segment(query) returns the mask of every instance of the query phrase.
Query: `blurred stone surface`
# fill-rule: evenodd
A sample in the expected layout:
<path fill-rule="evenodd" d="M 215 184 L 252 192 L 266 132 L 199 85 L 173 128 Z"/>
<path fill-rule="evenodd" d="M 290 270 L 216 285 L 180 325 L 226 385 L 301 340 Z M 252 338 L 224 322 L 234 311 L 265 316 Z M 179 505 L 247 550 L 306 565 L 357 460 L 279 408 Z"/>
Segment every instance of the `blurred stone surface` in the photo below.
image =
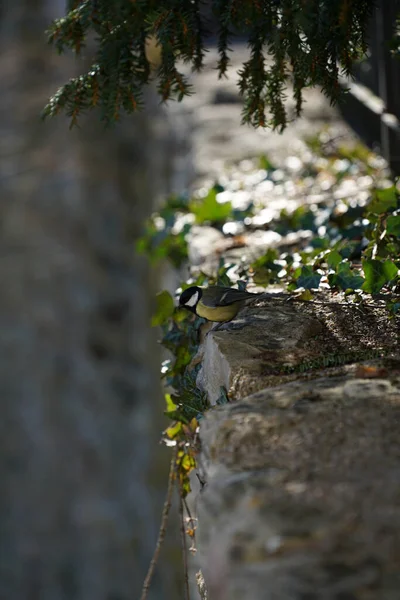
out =
<path fill-rule="evenodd" d="M 49 95 L 75 73 L 70 61 L 47 46 L 44 33 L 51 19 L 64 14 L 64 2 L 6 2 L 0 9 L 2 94 L 0 100 L 0 152 L 1 198 L 0 277 L 3 285 L 0 301 L 0 401 L 0 596 L 1 600 L 126 600 L 138 597 L 154 549 L 167 482 L 169 456 L 158 443 L 164 425 L 156 335 L 149 325 L 157 283 L 145 260 L 134 255 L 134 241 L 144 217 L 150 213 L 155 199 L 173 185 L 174 158 L 179 140 L 171 132 L 171 124 L 151 91 L 148 95 L 148 111 L 113 129 L 104 130 L 97 115 L 80 123 L 81 130 L 69 131 L 65 116 L 43 124 L 38 117 Z M 179 549 L 174 543 L 163 558 L 149 598 L 177 598 L 176 566 L 180 567 Z"/>
<path fill-rule="evenodd" d="M 398 595 L 399 584 L 400 524 L 399 492 L 400 480 L 400 445 L 398 431 L 400 416 L 400 372 L 398 363 L 397 371 L 382 379 L 358 379 L 349 375 L 295 382 L 265 390 L 242 400 L 210 411 L 201 424 L 201 476 L 207 482 L 197 500 L 200 527 L 198 531 L 203 570 L 210 599 L 322 600 L 357 599 L 394 600 Z"/>
<path fill-rule="evenodd" d="M 362 307 L 332 302 L 290 302 L 273 297 L 257 300 L 220 331 L 209 331 L 200 350 L 203 364 L 197 382 L 208 392 L 211 403 L 219 402 L 222 386 L 229 392 L 230 403 L 212 408 L 200 423 L 199 477 L 205 485 L 197 496 L 199 559 L 210 599 L 322 600 L 363 599 L 395 600 L 399 587 L 400 525 L 399 499 L 400 479 L 400 355 L 399 320 L 389 321 L 384 307 L 377 302 Z"/>

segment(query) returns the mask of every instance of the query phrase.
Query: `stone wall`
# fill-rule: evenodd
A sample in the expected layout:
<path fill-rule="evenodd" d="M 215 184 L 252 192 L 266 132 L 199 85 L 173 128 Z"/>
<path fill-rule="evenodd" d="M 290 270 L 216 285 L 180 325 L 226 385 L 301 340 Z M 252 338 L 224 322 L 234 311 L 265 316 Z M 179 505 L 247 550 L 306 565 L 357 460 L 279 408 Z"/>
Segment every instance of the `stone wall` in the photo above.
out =
<path fill-rule="evenodd" d="M 230 403 L 212 408 L 200 424 L 199 474 L 204 486 L 193 494 L 192 502 L 199 518 L 197 566 L 201 567 L 208 594 L 202 588 L 202 596 L 212 600 L 393 600 L 399 596 L 400 516 L 399 512 L 400 450 L 398 431 L 400 415 L 400 387 L 399 322 L 388 321 L 384 306 L 376 302 L 363 309 L 333 301 L 329 295 L 320 295 L 314 303 L 288 302 L 285 294 L 258 300 L 221 331 L 208 333 L 197 357 L 203 364 L 197 381 L 215 405 L 222 385 L 229 393 Z M 351 141 L 352 134 L 316 89 L 306 94 L 305 117 L 289 126 L 283 135 L 240 126 L 241 105 L 235 86 L 235 73 L 246 54 L 245 47 L 236 48 L 229 80 L 216 84 L 214 50 L 209 54 L 206 72 L 193 78 L 196 94 L 184 104 L 191 113 L 197 186 L 215 181 L 232 162 L 265 153 L 276 164 L 284 164 L 301 139 L 318 131 L 329 123 L 339 136 Z M 221 236 L 204 228 L 191 237 L 190 256 L 202 269 L 213 269 L 218 262 Z"/>

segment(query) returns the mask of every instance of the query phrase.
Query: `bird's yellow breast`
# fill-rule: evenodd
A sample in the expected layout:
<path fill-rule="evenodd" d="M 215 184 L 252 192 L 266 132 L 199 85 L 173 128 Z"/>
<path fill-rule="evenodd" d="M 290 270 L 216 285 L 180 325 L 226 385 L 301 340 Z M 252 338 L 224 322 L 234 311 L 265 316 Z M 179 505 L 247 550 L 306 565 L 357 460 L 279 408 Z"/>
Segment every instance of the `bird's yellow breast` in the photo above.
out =
<path fill-rule="evenodd" d="M 240 310 L 243 304 L 242 302 L 236 302 L 232 304 L 227 306 L 213 307 L 209 307 L 203 304 L 200 299 L 196 307 L 196 311 L 197 315 L 206 319 L 210 321 L 217 322 L 224 322 L 232 320 Z"/>

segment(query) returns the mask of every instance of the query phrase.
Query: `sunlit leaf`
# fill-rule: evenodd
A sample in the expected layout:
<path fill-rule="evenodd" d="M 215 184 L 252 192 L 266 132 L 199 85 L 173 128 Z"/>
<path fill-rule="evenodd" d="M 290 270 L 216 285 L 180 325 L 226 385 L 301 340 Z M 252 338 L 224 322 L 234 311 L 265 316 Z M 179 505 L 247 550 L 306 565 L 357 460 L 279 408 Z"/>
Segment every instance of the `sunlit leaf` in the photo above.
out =
<path fill-rule="evenodd" d="M 181 478 L 181 493 L 184 498 L 191 492 L 190 480 L 188 476 L 186 475 L 186 476 Z"/>
<path fill-rule="evenodd" d="M 282 270 L 282 266 L 275 262 L 279 257 L 278 250 L 269 248 L 266 253 L 251 264 L 251 268 L 253 271 L 253 282 L 258 285 L 266 286 L 268 284 L 277 280 L 277 274 Z"/>
<path fill-rule="evenodd" d="M 231 264 L 225 266 L 223 263 L 222 266 L 218 269 L 217 278 L 216 284 L 219 286 L 231 287 L 233 282 L 232 281 L 228 275 L 228 271 L 235 265 Z"/>
<path fill-rule="evenodd" d="M 363 290 L 371 294 L 379 292 L 382 288 L 384 286 L 395 278 L 398 273 L 398 268 L 391 260 L 381 261 L 374 259 L 369 260 L 364 260 L 362 263 L 365 276 L 365 282 L 362 287 Z"/>
<path fill-rule="evenodd" d="M 253 281 L 256 285 L 265 286 L 267 285 L 273 280 L 274 276 L 273 272 L 269 269 L 265 267 L 260 267 L 254 271 L 253 277 Z"/>
<path fill-rule="evenodd" d="M 219 191 L 216 186 L 210 189 L 210 190 L 205 198 L 199 200 L 195 200 L 190 203 L 190 210 L 195 215 L 197 223 L 201 224 L 207 222 L 216 223 L 225 221 L 232 213 L 232 206 L 231 202 L 219 203 L 216 198 Z"/>
<path fill-rule="evenodd" d="M 391 235 L 398 236 L 400 237 L 400 215 L 391 215 L 387 218 L 386 225 L 387 234 Z"/>
<path fill-rule="evenodd" d="M 193 431 L 191 432 L 195 432 L 197 429 L 199 425 L 197 419 L 193 417 L 188 425 L 188 427 Z"/>
<path fill-rule="evenodd" d="M 167 393 L 165 394 L 166 410 L 166 411 L 170 412 L 176 410 L 177 408 L 177 406 L 172 399 L 171 394 Z"/>
<path fill-rule="evenodd" d="M 182 459 L 181 462 L 182 468 L 188 471 L 192 470 L 196 465 L 193 456 L 189 454 L 185 454 Z"/>
<path fill-rule="evenodd" d="M 375 194 L 372 200 L 369 204 L 367 208 L 368 211 L 375 214 L 380 214 L 394 210 L 397 206 L 397 194 L 395 186 L 391 186 L 383 189 L 379 189 L 375 190 Z"/>
<path fill-rule="evenodd" d="M 151 326 L 158 326 L 164 324 L 168 319 L 172 317 L 175 308 L 174 301 L 171 295 L 168 291 L 165 290 L 160 292 L 156 296 L 156 300 L 157 304 L 156 311 L 151 320 Z"/>
<path fill-rule="evenodd" d="M 266 155 L 261 155 L 259 161 L 259 165 L 260 169 L 263 169 L 267 171 L 274 170 L 275 168 L 274 166 Z"/>
<path fill-rule="evenodd" d="M 165 430 L 165 433 L 169 439 L 175 439 L 178 437 L 182 430 L 182 423 L 180 422 L 176 422 Z"/>
<path fill-rule="evenodd" d="M 176 307 L 173 314 L 173 320 L 177 323 L 181 323 L 190 316 L 191 316 L 189 312 L 184 308 Z"/>
<path fill-rule="evenodd" d="M 295 297 L 303 301 L 309 301 L 313 300 L 314 297 L 310 290 L 311 289 L 305 289 L 302 293 L 297 296 Z"/>
<path fill-rule="evenodd" d="M 328 266 L 329 267 L 334 269 L 342 261 L 342 257 L 340 253 L 335 250 L 333 250 L 324 256 L 325 260 Z"/>

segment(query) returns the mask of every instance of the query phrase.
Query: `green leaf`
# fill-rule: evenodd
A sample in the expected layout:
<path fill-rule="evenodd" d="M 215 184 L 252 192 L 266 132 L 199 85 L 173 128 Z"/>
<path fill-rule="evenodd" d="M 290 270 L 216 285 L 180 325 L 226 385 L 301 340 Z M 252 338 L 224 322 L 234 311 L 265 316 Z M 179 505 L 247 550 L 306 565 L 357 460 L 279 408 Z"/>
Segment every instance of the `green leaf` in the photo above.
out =
<path fill-rule="evenodd" d="M 352 270 L 349 262 L 346 261 L 339 264 L 335 273 L 328 276 L 328 280 L 331 287 L 336 287 L 343 290 L 351 290 L 360 289 L 364 282 L 364 278 L 360 275 L 358 271 Z"/>
<path fill-rule="evenodd" d="M 394 216 L 395 215 L 391 215 L 387 218 L 386 227 L 387 234 L 396 236 L 400 236 L 400 215 Z"/>
<path fill-rule="evenodd" d="M 265 267 L 261 267 L 257 269 L 256 269 L 253 275 L 253 282 L 258 285 L 263 286 L 265 286 L 269 284 L 274 278 L 276 274 L 275 274 L 269 269 Z"/>
<path fill-rule="evenodd" d="M 296 296 L 297 299 L 304 301 L 310 301 L 314 299 L 314 297 L 310 290 L 309 289 L 305 289 L 299 296 Z"/>
<path fill-rule="evenodd" d="M 278 220 L 275 225 L 275 230 L 282 235 L 284 235 L 291 231 L 297 231 L 302 229 L 315 231 L 315 213 L 307 206 L 302 205 L 295 209 L 294 211 L 290 212 L 285 208 L 281 210 Z"/>
<path fill-rule="evenodd" d="M 216 401 L 216 405 L 223 405 L 228 403 L 229 401 L 229 399 L 226 388 L 224 386 L 220 386 L 220 395 Z"/>
<path fill-rule="evenodd" d="M 333 250 L 324 256 L 325 260 L 328 266 L 329 267 L 335 269 L 342 260 L 342 256 L 341 255 L 338 251 L 334 250 Z"/>
<path fill-rule="evenodd" d="M 171 295 L 168 291 L 164 290 L 157 294 L 156 299 L 157 304 L 156 311 L 151 320 L 151 326 L 158 326 L 163 324 L 171 318 L 174 312 L 175 308 L 174 301 Z"/>
<path fill-rule="evenodd" d="M 251 265 L 251 267 L 254 271 L 253 278 L 254 283 L 264 286 L 271 282 L 276 281 L 278 272 L 282 270 L 282 266 L 274 262 L 278 259 L 279 255 L 276 249 L 271 249 L 270 247 L 264 255 L 254 261 Z"/>
<path fill-rule="evenodd" d="M 189 349 L 184 346 L 180 346 L 177 348 L 176 355 L 176 360 L 174 366 L 174 371 L 178 371 L 188 364 L 189 364 L 190 361 L 192 356 L 189 350 Z"/>
<path fill-rule="evenodd" d="M 400 302 L 393 301 L 389 301 L 388 303 L 387 301 L 387 309 L 388 309 L 390 314 L 393 316 L 397 314 L 400 314 Z"/>
<path fill-rule="evenodd" d="M 279 255 L 276 249 L 269 248 L 264 255 L 252 262 L 251 267 L 255 270 L 260 267 L 267 267 L 270 269 L 274 267 L 274 261 L 278 259 Z"/>
<path fill-rule="evenodd" d="M 219 190 L 214 185 L 204 199 L 192 201 L 190 204 L 190 209 L 196 217 L 196 223 L 201 224 L 207 222 L 225 222 L 232 212 L 232 207 L 231 202 L 219 203 L 216 198 Z"/>
<path fill-rule="evenodd" d="M 297 287 L 304 287 L 305 289 L 309 289 L 318 288 L 321 279 L 321 275 L 313 271 L 312 267 L 308 266 L 303 266 L 301 270 L 301 274 L 297 279 Z"/>
<path fill-rule="evenodd" d="M 173 439 L 177 438 L 180 434 L 182 430 L 182 422 L 178 421 L 166 429 L 165 433 L 169 439 Z"/>
<path fill-rule="evenodd" d="M 185 308 L 176 307 L 173 314 L 173 320 L 177 323 L 181 323 L 187 319 L 190 314 Z"/>
<path fill-rule="evenodd" d="M 259 159 L 259 168 L 268 171 L 273 170 L 276 168 L 274 166 L 266 155 L 261 155 Z"/>
<path fill-rule="evenodd" d="M 343 240 L 345 241 L 341 241 L 338 245 L 338 251 L 343 259 L 346 258 L 350 258 L 354 253 L 356 249 L 359 244 L 359 242 L 352 241 L 348 240 Z"/>
<path fill-rule="evenodd" d="M 310 245 L 314 248 L 316 249 L 320 249 L 324 250 L 329 248 L 330 242 L 328 238 L 326 237 L 315 237 L 310 241 Z"/>
<path fill-rule="evenodd" d="M 364 260 L 362 263 L 365 276 L 365 282 L 362 287 L 363 290 L 371 294 L 379 292 L 383 286 L 395 278 L 398 273 L 398 268 L 391 260 L 381 261 L 374 259 L 369 260 Z"/>
<path fill-rule="evenodd" d="M 397 206 L 397 194 L 395 186 L 392 186 L 387 188 L 382 189 L 378 189 L 375 191 L 375 195 L 372 200 L 369 204 L 367 208 L 368 212 L 376 214 L 380 214 L 388 212 L 392 209 L 395 209 Z"/>
<path fill-rule="evenodd" d="M 231 280 L 227 273 L 231 268 L 235 266 L 234 263 L 225 265 L 223 259 L 221 259 L 220 264 L 220 266 L 217 273 L 217 278 L 216 285 L 220 286 L 231 287 L 233 282 Z"/>
<path fill-rule="evenodd" d="M 166 411 L 169 412 L 175 411 L 178 407 L 172 399 L 171 394 L 166 393 L 165 396 L 166 407 Z"/>

